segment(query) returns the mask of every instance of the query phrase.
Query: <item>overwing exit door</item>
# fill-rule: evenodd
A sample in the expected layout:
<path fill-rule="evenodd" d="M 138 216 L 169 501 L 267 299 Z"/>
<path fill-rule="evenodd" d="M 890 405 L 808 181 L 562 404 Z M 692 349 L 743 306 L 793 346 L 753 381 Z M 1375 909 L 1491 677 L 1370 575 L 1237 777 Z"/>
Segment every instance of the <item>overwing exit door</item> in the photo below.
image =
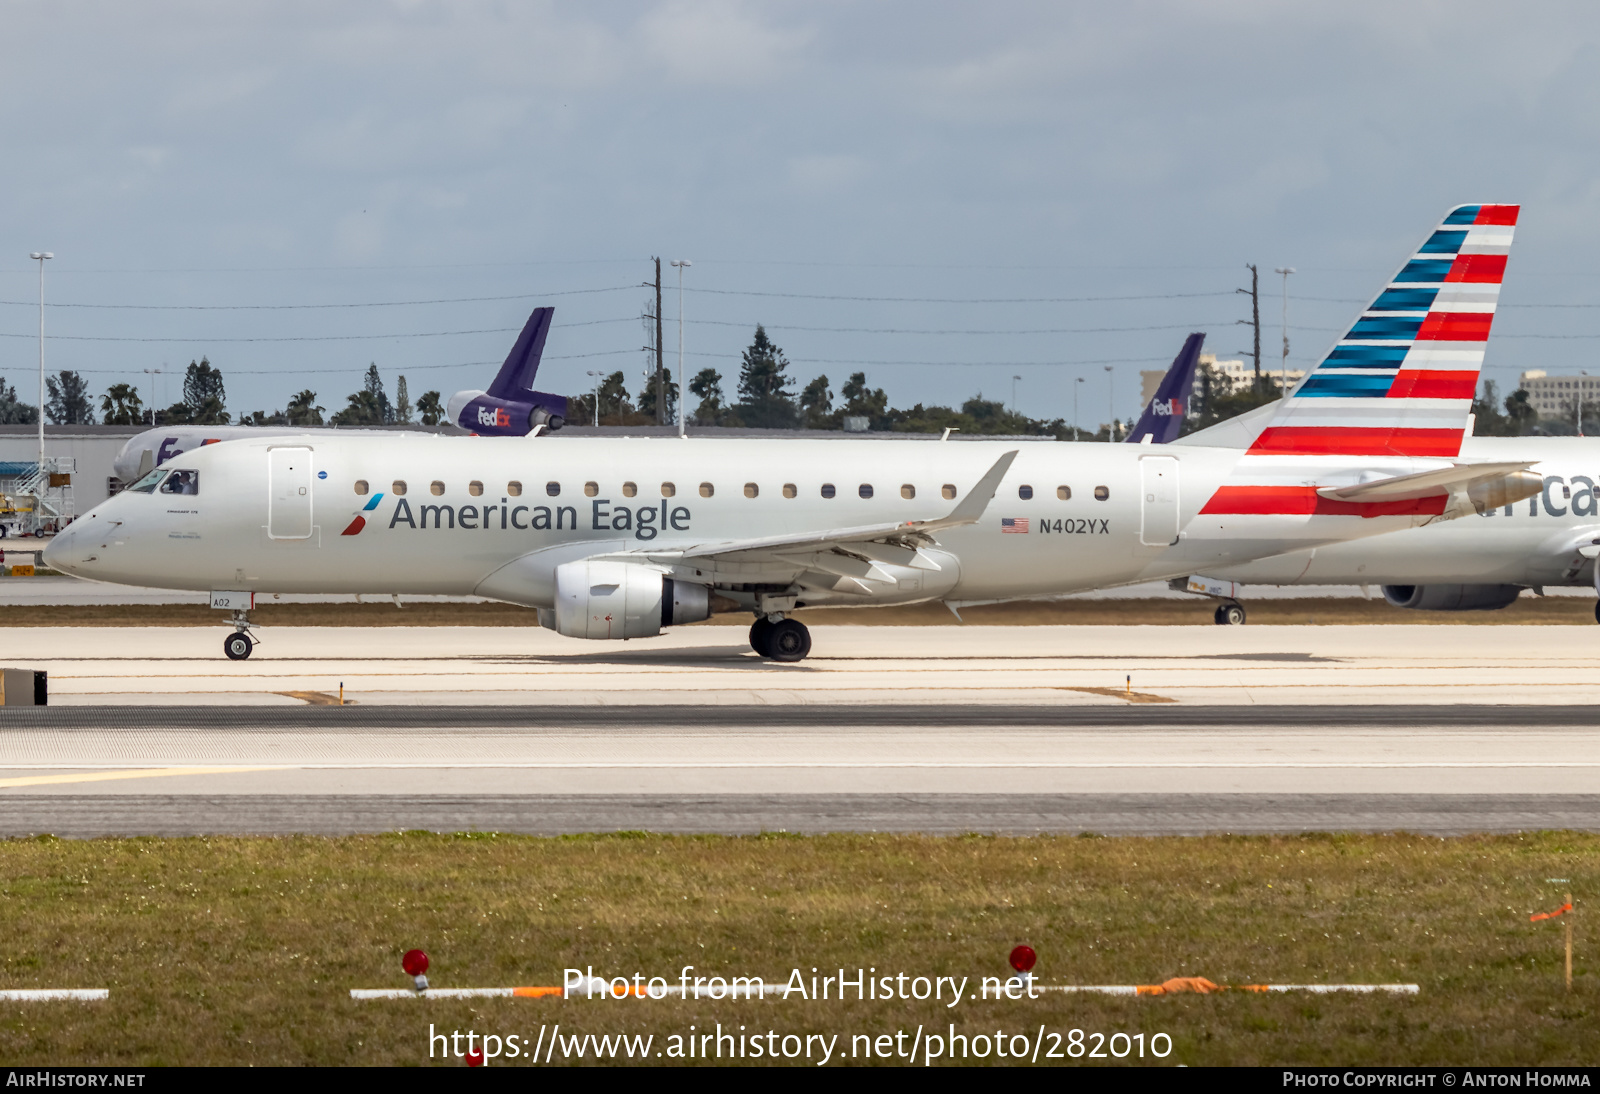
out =
<path fill-rule="evenodd" d="M 309 539 L 312 534 L 312 450 L 308 447 L 276 447 L 269 450 L 269 504 L 268 527 L 269 537 L 275 539 Z"/>
<path fill-rule="evenodd" d="M 1166 546 L 1177 542 L 1179 534 L 1179 462 L 1177 458 L 1166 456 L 1147 456 L 1140 459 L 1141 491 L 1141 543 L 1148 546 Z"/>

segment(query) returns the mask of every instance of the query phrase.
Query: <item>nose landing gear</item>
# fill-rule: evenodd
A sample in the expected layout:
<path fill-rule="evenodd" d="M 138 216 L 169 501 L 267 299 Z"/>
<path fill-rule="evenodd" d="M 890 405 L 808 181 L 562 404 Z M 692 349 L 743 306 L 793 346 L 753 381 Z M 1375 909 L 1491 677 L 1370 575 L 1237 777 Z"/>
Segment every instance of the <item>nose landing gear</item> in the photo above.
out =
<path fill-rule="evenodd" d="M 251 626 L 245 611 L 235 610 L 232 614 L 232 622 L 236 632 L 225 637 L 223 645 L 225 655 L 231 660 L 239 661 L 247 659 L 251 655 L 255 643 L 249 632 Z"/>
<path fill-rule="evenodd" d="M 766 615 L 757 618 L 750 631 L 750 645 L 762 657 L 775 661 L 789 663 L 801 661 L 810 653 L 811 639 L 808 628 L 797 620 L 790 618 L 781 618 L 775 622 Z"/>

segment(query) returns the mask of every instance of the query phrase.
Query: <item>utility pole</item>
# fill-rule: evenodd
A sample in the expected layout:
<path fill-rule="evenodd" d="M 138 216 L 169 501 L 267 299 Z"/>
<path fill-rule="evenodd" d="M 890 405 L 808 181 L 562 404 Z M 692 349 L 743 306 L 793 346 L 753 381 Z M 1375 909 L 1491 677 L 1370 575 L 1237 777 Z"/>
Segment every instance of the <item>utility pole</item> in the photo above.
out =
<path fill-rule="evenodd" d="M 1108 441 L 1116 443 L 1116 422 L 1114 410 L 1114 379 L 1112 366 L 1106 365 L 1103 370 L 1107 373 L 1108 381 Z"/>
<path fill-rule="evenodd" d="M 1079 386 L 1086 382 L 1082 376 L 1076 378 L 1073 388 L 1074 398 L 1073 411 L 1073 438 L 1075 442 L 1079 440 L 1079 403 L 1078 398 L 1079 390 Z"/>
<path fill-rule="evenodd" d="M 1246 267 L 1252 274 L 1250 289 L 1237 289 L 1236 292 L 1249 294 L 1252 302 L 1252 316 L 1249 323 L 1253 328 L 1253 345 L 1252 354 L 1254 366 L 1254 389 L 1259 392 L 1261 383 L 1261 334 L 1259 304 L 1258 270 L 1256 264 L 1247 264 Z M 1241 324 L 1246 322 L 1240 319 Z"/>
<path fill-rule="evenodd" d="M 654 257 L 655 277 L 654 283 L 655 297 L 655 335 L 654 339 L 656 362 L 656 425 L 666 425 L 665 388 L 662 340 L 663 336 L 661 262 L 660 257 Z"/>
<path fill-rule="evenodd" d="M 1275 272 L 1281 274 L 1283 278 L 1281 326 L 1282 336 L 1282 355 L 1280 367 L 1280 395 L 1287 397 L 1287 362 L 1290 346 L 1287 334 L 1287 279 L 1290 274 L 1296 272 L 1295 268 L 1288 267 L 1275 268 Z"/>

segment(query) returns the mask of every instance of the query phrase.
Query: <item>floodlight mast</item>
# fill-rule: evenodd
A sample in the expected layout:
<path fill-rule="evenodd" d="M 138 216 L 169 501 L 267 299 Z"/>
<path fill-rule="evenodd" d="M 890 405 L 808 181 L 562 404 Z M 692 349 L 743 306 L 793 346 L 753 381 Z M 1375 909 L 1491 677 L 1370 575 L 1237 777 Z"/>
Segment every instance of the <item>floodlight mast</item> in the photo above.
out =
<path fill-rule="evenodd" d="M 34 531 L 39 532 L 41 519 L 40 511 L 43 506 L 45 444 L 44 437 L 45 383 L 44 347 L 44 263 L 55 256 L 50 252 L 31 252 L 30 258 L 39 262 L 39 377 L 38 418 L 38 469 L 41 481 L 40 494 L 34 501 Z"/>

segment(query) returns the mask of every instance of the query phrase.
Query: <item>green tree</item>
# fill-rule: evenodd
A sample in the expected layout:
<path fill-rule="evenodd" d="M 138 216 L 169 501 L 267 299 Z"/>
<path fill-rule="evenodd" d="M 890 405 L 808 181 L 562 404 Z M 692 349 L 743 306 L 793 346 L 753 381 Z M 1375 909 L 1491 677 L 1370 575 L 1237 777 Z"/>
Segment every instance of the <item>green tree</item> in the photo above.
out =
<path fill-rule="evenodd" d="M 422 424 L 428 426 L 438 425 L 445 415 L 446 409 L 441 400 L 441 394 L 437 391 L 427 391 L 417 401 L 416 408 Z"/>
<path fill-rule="evenodd" d="M 721 386 L 722 376 L 713 368 L 704 368 L 690 382 L 689 387 L 692 394 L 699 396 L 701 400 L 694 413 L 694 420 L 700 424 L 715 424 L 724 416 L 723 397 Z"/>
<path fill-rule="evenodd" d="M 788 363 L 781 349 L 772 342 L 762 326 L 758 324 L 752 343 L 741 355 L 741 369 L 738 387 L 739 395 L 738 414 L 743 424 L 766 428 L 795 428 L 799 422 L 793 397 L 787 390 L 790 379 L 787 373 Z"/>
<path fill-rule="evenodd" d="M 286 413 L 282 411 L 265 412 L 261 410 L 257 410 L 250 413 L 248 417 L 241 415 L 237 424 L 252 426 L 278 426 L 291 424 Z"/>
<path fill-rule="evenodd" d="M 806 427 L 814 429 L 826 428 L 832 408 L 833 393 L 828 388 L 829 381 L 827 375 L 820 375 L 807 384 L 799 396 L 799 405 Z"/>
<path fill-rule="evenodd" d="M 53 424 L 61 425 L 94 424 L 93 405 L 82 376 L 77 371 L 63 370 L 57 376 L 46 378 L 47 391 L 46 412 L 48 420 Z"/>
<path fill-rule="evenodd" d="M 883 389 L 873 389 L 868 386 L 864 372 L 858 372 L 851 375 L 849 379 L 839 390 L 844 404 L 834 417 L 859 416 L 867 417 L 873 428 L 882 428 L 888 413 L 888 399 Z"/>
<path fill-rule="evenodd" d="M 186 370 L 183 386 L 183 402 L 168 409 L 169 424 L 228 424 L 230 416 L 225 409 L 226 396 L 222 373 L 203 356 L 199 362 L 192 361 Z"/>
<path fill-rule="evenodd" d="M 21 402 L 18 398 L 15 386 L 6 386 L 4 377 L 0 377 L 0 424 L 34 424 L 38 422 L 38 409 L 32 405 Z"/>
<path fill-rule="evenodd" d="M 349 395 L 347 407 L 333 415 L 331 419 L 332 424 L 338 426 L 371 426 L 384 424 L 383 408 L 376 394 L 369 390 L 363 389 Z"/>
<path fill-rule="evenodd" d="M 1496 381 L 1486 379 L 1483 383 L 1481 394 L 1472 404 L 1473 426 L 1473 434 L 1479 436 L 1508 436 L 1509 421 L 1502 411 Z"/>
<path fill-rule="evenodd" d="M 1519 389 L 1506 398 L 1505 403 L 1508 435 L 1525 436 L 1534 433 L 1538 425 L 1539 417 L 1537 409 L 1532 405 L 1530 393 L 1525 389 Z"/>
<path fill-rule="evenodd" d="M 413 407 L 409 400 L 406 377 L 402 374 L 398 376 L 393 420 L 397 423 L 408 424 L 412 423 Z"/>
<path fill-rule="evenodd" d="M 370 405 L 375 408 L 374 413 L 376 421 L 370 424 L 391 424 L 395 420 L 394 411 L 386 392 L 375 362 L 372 362 L 365 374 L 362 392 L 370 397 L 370 401 L 362 400 L 363 406 Z"/>
<path fill-rule="evenodd" d="M 646 373 L 645 380 L 638 399 L 638 412 L 653 419 L 656 419 L 656 397 L 654 368 Z M 672 379 L 671 370 L 663 367 L 663 384 L 665 395 L 665 407 L 660 419 L 669 423 L 675 421 L 677 412 L 678 388 Z"/>
<path fill-rule="evenodd" d="M 126 383 L 117 383 L 108 388 L 101 401 L 101 408 L 104 425 L 133 425 L 142 424 L 144 420 L 144 411 L 142 402 L 135 387 Z"/>
<path fill-rule="evenodd" d="M 320 426 L 325 424 L 322 415 L 324 408 L 316 404 L 317 392 L 306 389 L 293 396 L 285 408 L 285 416 L 288 424 L 299 426 Z"/>

